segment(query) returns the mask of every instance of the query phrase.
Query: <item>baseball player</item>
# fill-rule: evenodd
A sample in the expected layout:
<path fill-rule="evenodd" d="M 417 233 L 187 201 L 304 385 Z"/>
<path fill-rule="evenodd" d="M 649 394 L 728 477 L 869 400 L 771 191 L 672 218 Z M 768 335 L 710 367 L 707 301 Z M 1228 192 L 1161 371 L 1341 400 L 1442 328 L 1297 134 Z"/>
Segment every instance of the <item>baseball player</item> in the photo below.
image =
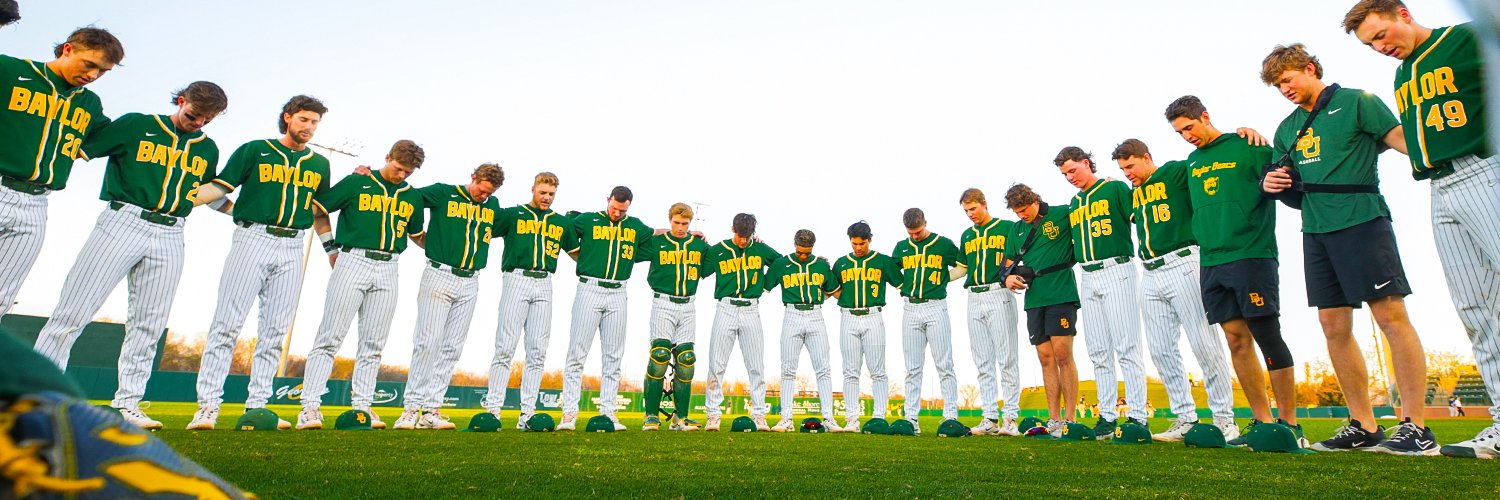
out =
<path fill-rule="evenodd" d="M 1440 452 L 1451 457 L 1500 458 L 1500 321 L 1500 300 L 1500 214 L 1500 192 L 1494 188 L 1500 173 L 1500 157 L 1495 156 L 1495 144 L 1487 143 L 1489 128 L 1484 90 L 1485 70 L 1476 37 L 1476 25 L 1469 23 L 1433 29 L 1418 24 L 1402 2 L 1394 0 L 1361 0 L 1344 18 L 1343 28 L 1376 51 L 1400 60 L 1394 83 L 1403 138 L 1408 147 L 1414 178 L 1431 180 L 1433 231 L 1448 287 L 1459 316 L 1473 343 L 1475 359 L 1493 403 L 1489 411 L 1495 423 L 1480 432 L 1474 439 L 1441 447 Z M 1431 440 L 1430 433 L 1403 422 L 1388 441 Z M 1421 389 L 1411 392 L 1401 385 L 1404 394 L 1422 394 Z M 1402 449 L 1394 442 L 1386 447 Z M 1407 412 L 1408 417 L 1422 414 Z"/>
<path fill-rule="evenodd" d="M 1199 259 L 1201 252 L 1192 233 L 1192 211 L 1189 205 L 1189 169 L 1186 162 L 1169 162 L 1157 167 L 1145 143 L 1136 139 L 1127 139 L 1115 148 L 1111 156 L 1134 187 L 1130 214 L 1139 243 L 1138 252 L 1144 269 L 1140 290 L 1147 345 L 1167 393 L 1172 412 L 1179 417 L 1171 427 L 1153 436 L 1153 440 L 1180 442 L 1198 421 L 1191 388 L 1178 347 L 1181 334 L 1185 334 L 1190 347 L 1205 375 L 1205 387 L 1214 422 L 1227 440 L 1238 437 L 1239 431 L 1233 415 L 1232 376 L 1219 330 L 1207 321 L 1199 288 Z"/>
<path fill-rule="evenodd" d="M 64 282 L 58 305 L 38 336 L 34 348 L 66 370 L 75 340 L 121 279 L 127 279 L 129 291 L 129 313 L 119 361 L 119 386 L 111 403 L 127 421 L 146 429 L 159 429 L 162 424 L 141 412 L 138 406 L 151 373 L 155 347 L 163 334 L 183 269 L 185 219 L 194 207 L 193 196 L 200 185 L 215 178 L 219 155 L 216 144 L 200 130 L 227 107 L 227 98 L 219 85 L 199 80 L 176 92 L 172 98 L 178 109 L 173 115 L 126 114 L 92 136 L 82 146 L 81 155 L 85 158 L 109 157 L 100 198 L 108 203 Z"/>
<path fill-rule="evenodd" d="M 968 292 L 968 323 L 974 360 L 979 373 L 979 388 L 984 421 L 969 431 L 976 435 L 1019 435 L 1018 423 L 1020 390 L 1017 338 L 1017 312 L 1015 294 L 1004 286 L 1003 281 L 1006 265 L 1004 255 L 1005 242 L 1015 223 L 994 217 L 990 214 L 984 193 L 975 187 L 962 192 L 959 203 L 973 225 L 962 233 L 960 241 L 964 264 L 968 270 L 964 285 Z M 997 400 L 1005 401 L 1005 420 L 1001 422 Z"/>
<path fill-rule="evenodd" d="M 411 140 L 399 140 L 391 147 L 383 168 L 365 175 L 349 175 L 313 201 L 318 210 L 314 225 L 333 268 L 326 291 L 324 313 L 312 348 L 307 356 L 303 384 L 302 409 L 298 416 L 297 429 L 322 429 L 321 398 L 327 391 L 327 381 L 333 368 L 334 357 L 357 314 L 359 318 L 359 342 L 351 383 L 351 406 L 370 415 L 372 428 L 383 429 L 386 425 L 371 409 L 381 355 L 388 335 L 398 296 L 398 257 L 406 249 L 408 237 L 422 237 L 425 217 L 422 194 L 405 181 L 426 159 L 423 149 Z M 337 234 L 330 238 L 329 214 L 339 213 Z"/>
<path fill-rule="evenodd" d="M 574 232 L 579 240 L 578 247 L 569 252 L 577 261 L 577 272 L 580 281 L 571 317 L 569 342 L 562 394 L 563 417 L 556 430 L 574 430 L 577 418 L 584 365 L 597 332 L 600 340 L 602 369 L 598 411 L 613 422 L 617 431 L 627 429 L 615 416 L 620 370 L 626 333 L 627 295 L 625 286 L 633 271 L 637 248 L 653 236 L 653 230 L 639 219 L 626 214 L 633 200 L 633 192 L 626 186 L 615 186 L 607 198 L 605 211 L 573 215 Z"/>
<path fill-rule="evenodd" d="M 4 316 L 14 304 L 16 295 L 40 252 L 46 229 L 48 193 L 65 188 L 75 159 L 81 156 L 80 145 L 110 122 L 103 112 L 99 97 L 85 86 L 103 76 L 124 58 L 123 46 L 113 35 L 101 28 L 85 27 L 75 31 L 54 50 L 56 58 L 46 64 L 0 54 L 0 77 L 12 84 L 8 106 L 0 115 L 0 132 L 12 146 L 0 150 L 0 316 Z"/>
<path fill-rule="evenodd" d="M 829 345 L 821 306 L 830 294 L 837 294 L 838 288 L 829 263 L 811 253 L 816 240 L 815 233 L 803 228 L 794 234 L 794 253 L 779 257 L 771 266 L 763 283 L 767 292 L 779 286 L 783 289 L 781 299 L 785 307 L 783 318 L 781 341 L 781 419 L 772 430 L 776 432 L 792 432 L 798 423 L 793 420 L 795 389 L 795 378 L 801 352 L 806 347 L 814 369 L 822 418 L 825 422 L 835 423 L 832 393 L 831 370 L 829 364 Z M 846 432 L 844 428 L 829 424 L 828 429 L 832 432 Z"/>
<path fill-rule="evenodd" d="M 734 217 L 731 228 L 734 236 L 711 247 L 706 257 L 705 267 L 712 267 L 716 276 L 714 294 L 718 302 L 710 340 L 709 353 L 711 362 L 707 382 L 705 431 L 719 431 L 724 396 L 721 381 L 736 343 L 740 345 L 751 386 L 751 417 L 759 431 L 771 430 L 764 417 L 769 408 L 765 401 L 766 388 L 763 377 L 763 331 L 758 308 L 759 299 L 766 289 L 763 285 L 765 270 L 781 255 L 765 243 L 754 240 L 756 221 L 754 215 L 742 213 Z"/>
<path fill-rule="evenodd" d="M 1042 368 L 1044 387 L 1050 416 L 1046 429 L 1055 437 L 1060 437 L 1067 426 L 1075 421 L 1067 410 L 1068 403 L 1078 398 L 1078 377 L 1073 355 L 1073 340 L 1077 333 L 1078 289 L 1072 269 L 1075 255 L 1071 232 L 1067 230 L 1069 213 L 1041 201 L 1038 195 L 1024 184 L 1013 184 L 1005 194 L 1006 205 L 1018 216 L 1020 222 L 1013 225 L 1006 239 L 1004 253 L 1008 267 L 1005 273 L 1005 286 L 1015 292 L 1025 291 L 1023 307 L 1026 311 L 1029 342 L 1035 347 Z M 1100 407 L 1114 404 L 1100 401 Z"/>
<path fill-rule="evenodd" d="M 427 258 L 417 298 L 418 313 L 403 413 L 393 425 L 393 429 L 428 429 L 449 430 L 457 428 L 441 411 L 448 385 L 464 344 L 477 302 L 479 272 L 486 267 L 496 215 L 501 209 L 493 194 L 504 182 L 504 172 L 496 163 L 484 163 L 475 168 L 467 185 L 434 184 L 418 190 L 423 205 L 428 211 L 426 232 L 412 237 L 412 241 L 423 247 Z"/>
<path fill-rule="evenodd" d="M 1069 224 L 1072 233 L 1075 258 L 1083 272 L 1079 293 L 1084 324 L 1088 326 L 1088 352 L 1094 371 L 1101 413 L 1094 429 L 1095 436 L 1113 435 L 1119 417 L 1114 406 L 1103 403 L 1117 400 L 1116 367 L 1117 362 L 1126 388 L 1127 422 L 1147 427 L 1145 373 L 1142 361 L 1140 323 L 1136 267 L 1132 263 L 1134 248 L 1129 229 L 1131 190 L 1123 181 L 1097 177 L 1097 167 L 1090 154 L 1074 145 L 1062 149 L 1053 161 L 1068 182 L 1080 190 L 1069 204 Z"/>
<path fill-rule="evenodd" d="M 1437 455 L 1440 451 L 1430 430 L 1425 430 L 1424 397 L 1403 398 L 1403 412 L 1408 419 L 1388 443 L 1376 422 L 1367 391 L 1368 381 L 1364 357 L 1352 334 L 1353 308 L 1368 302 L 1372 317 L 1389 343 L 1396 382 L 1402 394 L 1423 394 L 1426 383 L 1426 361 L 1421 342 L 1409 318 L 1403 296 L 1412 293 L 1400 261 L 1389 209 L 1378 189 L 1377 161 L 1380 151 L 1388 147 L 1406 153 L 1406 142 L 1400 125 L 1385 104 L 1372 93 L 1323 84 L 1321 63 L 1300 44 L 1276 47 L 1264 61 L 1260 79 L 1298 106 L 1280 123 L 1275 138 L 1276 157 L 1289 159 L 1289 164 L 1264 176 L 1262 189 L 1273 194 L 1294 188 L 1288 170 L 1294 168 L 1301 178 L 1303 246 L 1307 292 L 1310 305 L 1317 308 L 1335 373 L 1339 380 L 1350 410 L 1350 421 L 1332 437 L 1311 447 L 1322 452 L 1366 449 L 1404 455 Z M 1362 248 L 1361 253 L 1348 252 L 1349 248 Z M 1335 188 L 1350 192 L 1325 192 Z"/>
<path fill-rule="evenodd" d="M 903 271 L 901 295 L 907 299 L 903 312 L 903 344 L 906 366 L 904 417 L 911 421 L 914 430 L 919 433 L 918 417 L 920 409 L 924 359 L 929 348 L 940 380 L 940 389 L 944 403 L 943 420 L 955 420 L 958 415 L 957 383 L 953 365 L 951 347 L 951 326 L 946 304 L 948 282 L 964 275 L 957 246 L 949 239 L 927 230 L 925 216 L 920 208 L 910 208 L 903 213 L 903 222 L 909 236 L 896 245 L 891 255 L 900 264 Z"/>
<path fill-rule="evenodd" d="M 552 310 L 552 275 L 556 270 L 559 254 L 579 248 L 572 221 L 550 209 L 559 184 L 557 176 L 549 171 L 535 175 L 531 202 L 501 210 L 494 232 L 505 241 L 501 262 L 503 286 L 494 353 L 488 375 L 488 391 L 482 402 L 483 407 L 498 418 L 505 404 L 512 357 L 524 334 L 525 363 L 520 390 L 520 413 L 516 428 L 524 430 L 534 411 L 538 395 L 551 328 Z"/>
<path fill-rule="evenodd" d="M 868 369 L 872 382 L 873 418 L 885 419 L 889 394 L 887 373 L 885 367 L 885 328 L 881 310 L 885 307 L 887 298 L 886 285 L 899 289 L 904 278 L 901 266 L 889 256 L 870 250 L 872 235 L 870 225 L 861 221 L 850 226 L 847 231 L 852 249 L 851 253 L 837 260 L 833 266 L 834 277 L 838 282 L 838 304 L 840 308 L 840 348 L 843 365 L 846 432 L 857 432 L 861 431 L 860 374 L 861 363 Z M 830 427 L 837 427 L 837 422 L 830 422 Z"/>
<path fill-rule="evenodd" d="M 1271 148 L 1251 145 L 1219 131 L 1211 122 L 1206 108 L 1196 96 L 1183 96 L 1169 105 L 1164 116 L 1177 133 L 1196 148 L 1188 157 L 1190 200 L 1193 234 L 1200 246 L 1200 289 L 1208 321 L 1221 326 L 1227 338 L 1232 362 L 1239 380 L 1265 380 L 1266 376 L 1255 359 L 1257 346 L 1264 355 L 1280 418 L 1302 438 L 1301 428 L 1296 421 L 1294 360 L 1282 337 L 1279 320 L 1279 284 L 1274 205 L 1259 192 L 1260 168 L 1271 161 Z M 1254 417 L 1248 428 L 1273 421 L 1263 384 L 1241 384 Z M 1243 445 L 1242 438 L 1229 443 Z"/>
<path fill-rule="evenodd" d="M 696 317 L 694 300 L 699 282 L 716 268 L 704 265 L 709 246 L 703 239 L 689 231 L 694 214 L 692 207 L 683 203 L 676 203 L 669 208 L 670 231 L 665 234 L 655 235 L 637 248 L 636 260 L 651 262 L 646 279 L 653 292 L 651 320 L 651 343 L 646 376 L 644 382 L 645 416 L 643 430 L 657 430 L 660 426 L 661 405 L 669 365 L 674 373 L 671 392 L 674 409 L 669 429 L 680 431 L 693 431 L 699 428 L 698 422 L 687 418 L 691 404 L 691 389 L 696 359 L 694 348 Z"/>
<path fill-rule="evenodd" d="M 187 430 L 212 430 L 217 420 L 234 347 L 252 303 L 259 299 L 261 303 L 246 411 L 265 407 L 272 393 L 273 381 L 281 359 L 284 337 L 290 328 L 304 273 L 304 232 L 312 226 L 314 198 L 329 189 L 329 161 L 308 146 L 327 107 L 315 98 L 299 95 L 289 100 L 280 111 L 280 138 L 250 141 L 239 147 L 229 158 L 219 177 L 201 187 L 195 203 L 216 205 L 232 213 L 237 226 L 219 285 L 218 301 L 203 351 L 197 383 L 199 406 Z M 223 201 L 225 194 L 243 186 L 238 204 Z M 292 425 L 283 419 L 277 424 L 286 429 Z"/>

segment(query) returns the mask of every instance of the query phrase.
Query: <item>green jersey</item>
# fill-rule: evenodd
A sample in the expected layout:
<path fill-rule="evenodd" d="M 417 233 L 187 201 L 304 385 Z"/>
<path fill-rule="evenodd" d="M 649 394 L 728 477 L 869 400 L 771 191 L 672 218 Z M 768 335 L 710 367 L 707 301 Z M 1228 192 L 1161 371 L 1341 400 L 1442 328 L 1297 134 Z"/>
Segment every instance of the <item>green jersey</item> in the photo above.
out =
<path fill-rule="evenodd" d="M 766 243 L 751 241 L 744 249 L 736 245 L 731 238 L 709 248 L 706 258 L 705 267 L 712 267 L 712 272 L 717 274 L 714 293 L 715 299 L 732 298 L 759 298 L 764 292 L 764 271 L 781 256 Z"/>
<path fill-rule="evenodd" d="M 1004 250 L 1006 239 L 1015 222 L 992 217 L 991 221 L 982 225 L 974 225 L 963 232 L 960 240 L 963 256 L 963 263 L 967 266 L 968 272 L 964 286 L 969 287 L 998 283 L 1004 280 L 1002 274 L 1005 268 Z"/>
<path fill-rule="evenodd" d="M 902 284 L 900 288 L 901 295 L 913 299 L 940 300 L 946 298 L 949 278 L 949 268 L 958 265 L 960 258 L 957 246 L 949 239 L 930 232 L 925 239 L 917 241 L 907 238 L 897 243 L 891 257 L 896 260 L 903 271 Z"/>
<path fill-rule="evenodd" d="M 650 267 L 647 274 L 647 280 L 652 290 L 658 293 L 683 297 L 696 295 L 699 280 L 712 274 L 714 268 L 704 266 L 705 257 L 709 250 L 708 244 L 701 239 L 690 234 L 684 238 L 676 238 L 669 233 L 651 237 L 637 248 L 636 257 L 638 261 L 650 261 Z"/>
<path fill-rule="evenodd" d="M 1202 249 L 1201 266 L 1213 266 L 1250 258 L 1277 258 L 1274 204 L 1263 195 L 1260 186 L 1260 171 L 1272 158 L 1272 149 L 1264 146 L 1252 146 L 1234 134 L 1221 134 L 1218 138 L 1191 153 L 1188 158 L 1190 171 L 1189 192 L 1193 215 L 1193 232 Z"/>
<path fill-rule="evenodd" d="M 327 158 L 306 147 L 298 152 L 286 147 L 275 138 L 245 143 L 232 153 L 218 177 L 212 181 L 228 191 L 243 187 L 233 208 L 234 220 L 295 229 L 306 229 L 312 226 L 315 197 L 329 189 L 330 168 Z"/>
<path fill-rule="evenodd" d="M 377 170 L 365 175 L 349 175 L 314 200 L 329 213 L 339 212 L 334 243 L 341 246 L 400 253 L 406 249 L 408 234 L 422 234 L 424 222 L 424 206 L 421 194 L 404 181 L 398 184 L 389 183 Z"/>
<path fill-rule="evenodd" d="M 186 133 L 178 131 L 167 115 L 146 115 L 129 112 L 93 135 L 83 145 L 84 154 L 89 158 L 109 157 L 100 196 L 103 200 L 127 203 L 160 213 L 176 216 L 187 216 L 194 207 L 192 199 L 198 186 L 215 178 L 218 159 L 217 145 L 201 131 Z"/>
<path fill-rule="evenodd" d="M 1448 27 L 1434 29 L 1428 39 L 1416 47 L 1397 69 L 1395 80 L 1397 109 L 1403 128 L 1415 179 L 1422 180 L 1436 173 L 1451 171 L 1450 159 L 1467 155 L 1489 156 L 1492 152 L 1486 138 L 1488 129 L 1486 107 L 1484 70 L 1478 44 L 1471 22 Z"/>
<path fill-rule="evenodd" d="M 12 84 L 6 111 L 0 113 L 0 136 L 5 138 L 8 147 L 0 148 L 0 176 L 33 182 L 57 190 L 65 188 L 75 159 L 81 157 L 80 145 L 110 122 L 104 115 L 99 97 L 87 88 L 73 86 L 43 63 L 0 55 L 0 81 L 8 81 Z"/>
<path fill-rule="evenodd" d="M 1386 133 L 1400 125 L 1385 104 L 1373 94 L 1357 89 L 1341 89 L 1334 93 L 1325 108 L 1311 124 L 1310 128 L 1300 139 L 1296 139 L 1297 132 L 1310 114 L 1299 105 L 1278 126 L 1274 139 L 1276 159 L 1291 150 L 1290 158 L 1304 183 L 1323 184 L 1352 184 L 1378 186 L 1377 164 L 1379 153 L 1385 149 L 1382 139 Z M 1302 194 L 1302 231 L 1306 233 L 1327 233 L 1350 227 L 1380 217 L 1390 217 L 1390 212 L 1382 195 L 1375 193 L 1335 193 L 1310 192 Z"/>
<path fill-rule="evenodd" d="M 1071 268 L 1075 261 L 1073 233 L 1065 228 L 1068 224 L 1069 212 L 1055 208 L 1040 201 L 1038 215 L 1031 223 L 1019 222 L 1014 225 L 1006 242 L 1005 252 L 1006 258 L 1030 267 L 1039 274 L 1029 285 L 1024 295 L 1024 310 L 1052 305 L 1079 302 L 1076 280 Z M 1023 256 L 1021 251 L 1028 239 L 1033 240 Z"/>
<path fill-rule="evenodd" d="M 1089 262 L 1123 256 L 1131 256 L 1134 252 L 1129 226 L 1131 188 L 1124 182 L 1112 179 L 1097 179 L 1092 186 L 1087 187 L 1074 196 L 1070 205 L 1068 222 L 1072 232 L 1075 251 L 1075 259 L 1079 262 Z"/>
<path fill-rule="evenodd" d="M 1189 168 L 1186 161 L 1170 161 L 1158 167 L 1146 181 L 1132 191 L 1132 210 L 1131 217 L 1136 229 L 1136 236 L 1139 241 L 1139 254 L 1142 259 L 1153 259 L 1182 248 L 1198 244 L 1192 232 L 1192 209 L 1189 198 Z"/>
<path fill-rule="evenodd" d="M 430 260 L 459 269 L 478 270 L 485 268 L 496 217 L 500 210 L 498 201 L 493 195 L 478 203 L 465 186 L 437 183 L 417 190 L 421 198 L 422 204 L 428 211 L 426 224 L 425 255 Z"/>
<path fill-rule="evenodd" d="M 838 306 L 846 308 L 861 308 L 882 307 L 886 305 L 887 295 L 883 288 L 888 285 L 899 290 L 903 283 L 904 275 L 898 263 L 888 256 L 870 250 L 864 257 L 857 257 L 851 253 L 837 260 L 833 266 L 833 273 L 841 290 L 838 300 Z"/>
<path fill-rule="evenodd" d="M 767 292 L 779 285 L 782 289 L 781 301 L 785 304 L 822 304 L 831 292 L 837 289 L 838 285 L 828 261 L 811 255 L 805 260 L 797 258 L 794 253 L 779 257 L 772 265 L 763 283 Z"/>
<path fill-rule="evenodd" d="M 506 272 L 519 269 L 551 272 L 555 272 L 560 253 L 578 248 L 578 241 L 572 221 L 563 215 L 549 209 L 543 210 L 526 203 L 501 210 L 496 228 L 496 234 L 503 237 L 505 243 L 502 255 L 501 269 Z"/>
<path fill-rule="evenodd" d="M 577 271 L 579 275 L 608 280 L 628 280 L 631 276 L 639 247 L 653 236 L 654 230 L 635 217 L 629 216 L 615 222 L 603 211 L 571 215 L 575 233 L 580 238 Z"/>

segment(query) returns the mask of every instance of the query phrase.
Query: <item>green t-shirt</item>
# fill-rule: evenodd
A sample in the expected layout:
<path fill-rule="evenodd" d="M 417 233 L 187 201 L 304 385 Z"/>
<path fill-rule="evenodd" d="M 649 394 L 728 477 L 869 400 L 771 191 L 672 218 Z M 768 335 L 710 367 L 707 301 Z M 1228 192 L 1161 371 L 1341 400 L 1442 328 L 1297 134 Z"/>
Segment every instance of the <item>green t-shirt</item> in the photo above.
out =
<path fill-rule="evenodd" d="M 242 188 L 233 209 L 234 220 L 287 228 L 304 229 L 311 227 L 313 219 L 312 206 L 317 196 L 329 189 L 330 169 L 328 159 L 309 148 L 297 152 L 287 148 L 276 139 L 248 141 L 233 152 L 218 177 L 212 181 L 229 191 Z"/>
<path fill-rule="evenodd" d="M 508 272 L 516 269 L 555 272 L 560 253 L 578 248 L 578 238 L 574 232 L 573 222 L 565 216 L 550 209 L 543 210 L 527 204 L 523 204 L 501 210 L 496 226 L 496 234 L 505 240 L 501 264 L 503 271 Z"/>
<path fill-rule="evenodd" d="M 1188 186 L 1189 168 L 1186 161 L 1170 161 L 1158 167 L 1142 185 L 1132 190 L 1132 218 L 1139 243 L 1139 254 L 1142 259 L 1153 259 L 1179 249 L 1198 244 L 1192 232 L 1192 211 Z"/>
<path fill-rule="evenodd" d="M 383 178 L 378 170 L 365 175 L 349 175 L 315 199 L 328 213 L 338 213 L 334 242 L 339 245 L 365 249 L 399 253 L 406 249 L 408 234 L 422 234 L 424 223 L 424 207 L 421 194 L 407 183 L 393 184 Z"/>
<path fill-rule="evenodd" d="M 1076 279 L 1072 270 L 1075 259 L 1073 235 L 1067 228 L 1069 211 L 1041 202 L 1038 215 L 1032 223 L 1016 222 L 1007 238 L 1005 252 L 1006 258 L 1028 266 L 1038 273 L 1060 266 L 1066 266 L 1036 277 L 1025 292 L 1024 309 L 1030 309 L 1052 305 L 1079 302 Z M 1030 247 L 1022 257 L 1021 250 L 1028 237 L 1033 238 Z"/>
<path fill-rule="evenodd" d="M 764 271 L 781 255 L 765 243 L 752 241 L 744 249 L 736 246 L 731 238 L 709 248 L 704 267 L 712 267 L 711 271 L 716 274 L 714 294 L 716 300 L 728 297 L 739 298 L 759 298 L 764 292 Z"/>
<path fill-rule="evenodd" d="M 837 260 L 833 266 L 833 272 L 841 291 L 838 301 L 838 306 L 846 308 L 859 308 L 882 307 L 887 304 L 887 294 L 883 288 L 888 285 L 899 290 L 903 283 L 904 275 L 898 263 L 892 258 L 874 251 L 868 251 L 864 257 L 857 257 L 851 253 Z"/>
<path fill-rule="evenodd" d="M 1076 261 L 1089 262 L 1123 256 L 1132 256 L 1134 249 L 1129 229 L 1129 211 L 1131 196 L 1131 187 L 1122 181 L 1111 179 L 1097 179 L 1095 183 L 1076 194 L 1069 205 L 1069 223 L 1073 236 Z"/>
<path fill-rule="evenodd" d="M 1295 147 L 1290 157 L 1304 183 L 1379 185 L 1377 166 L 1379 153 L 1385 149 L 1381 138 L 1399 124 L 1387 106 L 1377 96 L 1358 89 L 1341 89 L 1334 93 L 1326 107 L 1312 123 L 1308 132 L 1293 146 L 1292 142 L 1309 113 L 1299 105 L 1278 125 L 1274 140 L 1276 159 Z M 1302 195 L 1302 230 L 1306 233 L 1327 233 L 1350 227 L 1380 217 L 1390 217 L 1390 212 L 1382 195 L 1375 193 L 1335 193 L 1309 192 Z"/>
<path fill-rule="evenodd" d="M 110 122 L 103 112 L 99 96 L 84 87 L 74 87 L 43 63 L 0 55 L 0 81 L 12 82 L 6 111 L 0 113 L 0 136 L 5 138 L 7 146 L 0 149 L 0 175 L 45 185 L 54 190 L 64 189 L 76 157 L 81 157 L 80 145 Z"/>
<path fill-rule="evenodd" d="M 426 223 L 425 255 L 430 260 L 456 268 L 470 270 L 479 270 L 485 268 L 496 217 L 500 209 L 497 199 L 492 195 L 482 202 L 476 202 L 465 186 L 437 183 L 417 190 L 424 206 L 429 212 Z"/>
<path fill-rule="evenodd" d="M 187 216 L 194 206 L 191 198 L 200 184 L 215 179 L 219 153 L 215 143 L 200 130 L 189 134 L 179 133 L 167 115 L 147 115 L 129 112 L 91 136 L 82 148 L 88 158 L 109 157 L 100 196 L 102 200 L 128 203 L 156 212 L 177 216 Z"/>
<path fill-rule="evenodd" d="M 653 291 L 663 294 L 686 297 L 696 295 L 699 280 L 707 277 L 715 269 L 704 265 L 706 254 L 709 250 L 708 244 L 700 238 L 690 234 L 684 238 L 675 238 L 668 233 L 651 237 L 637 248 L 636 257 L 638 261 L 650 261 L 650 267 L 647 273 L 647 281 Z"/>
<path fill-rule="evenodd" d="M 1277 258 L 1274 204 L 1263 195 L 1260 186 L 1260 171 L 1272 158 L 1272 148 L 1251 145 L 1234 134 L 1226 132 L 1210 143 L 1193 151 L 1188 158 L 1191 177 L 1189 190 L 1193 214 L 1193 232 L 1202 249 L 1201 266 L 1213 266 L 1250 258 Z"/>
<path fill-rule="evenodd" d="M 918 242 L 906 237 L 897 243 L 892 253 L 892 258 L 896 260 L 903 271 L 902 284 L 900 288 L 901 295 L 913 299 L 941 300 L 946 298 L 949 278 L 949 268 L 957 265 L 960 261 L 958 247 L 949 239 L 932 232 L 924 239 Z"/>
<path fill-rule="evenodd" d="M 829 293 L 837 289 L 837 281 L 828 262 L 815 256 L 810 256 L 805 260 L 798 259 L 793 253 L 778 258 L 772 265 L 764 281 L 765 290 L 769 291 L 777 286 L 782 286 L 781 301 L 785 304 L 822 304 L 827 298 Z"/>
<path fill-rule="evenodd" d="M 614 221 L 604 212 L 569 214 L 574 224 L 574 231 L 580 241 L 576 270 L 579 275 L 609 280 L 627 280 L 631 277 L 638 248 L 652 237 L 654 230 L 635 217 L 627 216 L 619 221 Z"/>
<path fill-rule="evenodd" d="M 969 287 L 1001 282 L 1003 278 L 1001 274 L 1005 268 L 1004 249 L 1006 238 L 1015 222 L 992 217 L 991 221 L 983 225 L 973 225 L 961 234 L 960 245 L 963 255 L 963 263 L 967 266 L 968 272 L 964 286 Z"/>
<path fill-rule="evenodd" d="M 1403 128 L 1415 178 L 1419 180 L 1429 177 L 1434 169 L 1449 169 L 1448 160 L 1467 155 L 1489 156 L 1492 151 L 1487 143 L 1487 125 L 1484 67 L 1471 22 L 1448 27 L 1434 29 L 1428 39 L 1416 47 L 1397 69 L 1395 80 L 1397 109 Z"/>

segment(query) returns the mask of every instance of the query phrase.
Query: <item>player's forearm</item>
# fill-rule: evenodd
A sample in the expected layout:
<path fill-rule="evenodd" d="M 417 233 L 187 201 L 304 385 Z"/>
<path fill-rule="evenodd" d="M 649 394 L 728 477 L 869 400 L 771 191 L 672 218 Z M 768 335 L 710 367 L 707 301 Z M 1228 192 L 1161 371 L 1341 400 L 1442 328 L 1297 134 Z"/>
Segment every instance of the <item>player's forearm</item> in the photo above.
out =
<path fill-rule="evenodd" d="M 949 281 L 953 281 L 961 279 L 967 275 L 968 269 L 966 266 L 955 266 L 948 269 Z"/>
<path fill-rule="evenodd" d="M 200 186 L 194 191 L 193 202 L 195 207 L 213 203 L 220 200 L 224 199 L 229 192 L 218 184 L 212 182 Z M 216 205 L 214 209 L 220 209 Z"/>
<path fill-rule="evenodd" d="M 1398 151 L 1404 155 L 1408 153 L 1403 127 L 1397 126 L 1386 133 L 1386 135 L 1382 138 L 1382 142 L 1387 146 Z"/>
<path fill-rule="evenodd" d="M 425 239 L 426 233 L 418 234 L 409 235 L 409 239 L 416 245 L 421 248 L 425 249 Z"/>

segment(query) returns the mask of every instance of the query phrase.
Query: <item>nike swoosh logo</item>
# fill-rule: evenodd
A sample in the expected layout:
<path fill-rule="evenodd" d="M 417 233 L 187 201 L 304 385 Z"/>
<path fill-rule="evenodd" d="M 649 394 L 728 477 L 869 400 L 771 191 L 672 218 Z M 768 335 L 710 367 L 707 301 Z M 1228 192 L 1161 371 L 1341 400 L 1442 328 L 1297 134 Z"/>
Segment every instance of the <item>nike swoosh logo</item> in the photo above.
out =
<path fill-rule="evenodd" d="M 1374 288 L 1378 290 L 1383 288 L 1391 283 L 1393 281 L 1388 281 L 1383 283 L 1375 285 Z"/>
<path fill-rule="evenodd" d="M 1339 108 L 1332 110 L 1328 111 L 1327 115 L 1332 115 L 1342 110 L 1344 108 Z"/>
<path fill-rule="evenodd" d="M 1190 162 L 1189 166 L 1192 167 L 1196 165 L 1196 161 L 1192 161 L 1194 162 Z"/>
<path fill-rule="evenodd" d="M 260 153 L 259 156 L 264 157 L 269 155 L 269 153 L 262 152 L 264 153 Z"/>
<path fill-rule="evenodd" d="M 27 77 L 23 76 L 19 76 L 18 79 L 18 81 L 30 81 L 31 79 Z"/>
<path fill-rule="evenodd" d="M 153 137 L 157 135 L 158 134 L 148 132 L 144 134 L 148 137 Z"/>

